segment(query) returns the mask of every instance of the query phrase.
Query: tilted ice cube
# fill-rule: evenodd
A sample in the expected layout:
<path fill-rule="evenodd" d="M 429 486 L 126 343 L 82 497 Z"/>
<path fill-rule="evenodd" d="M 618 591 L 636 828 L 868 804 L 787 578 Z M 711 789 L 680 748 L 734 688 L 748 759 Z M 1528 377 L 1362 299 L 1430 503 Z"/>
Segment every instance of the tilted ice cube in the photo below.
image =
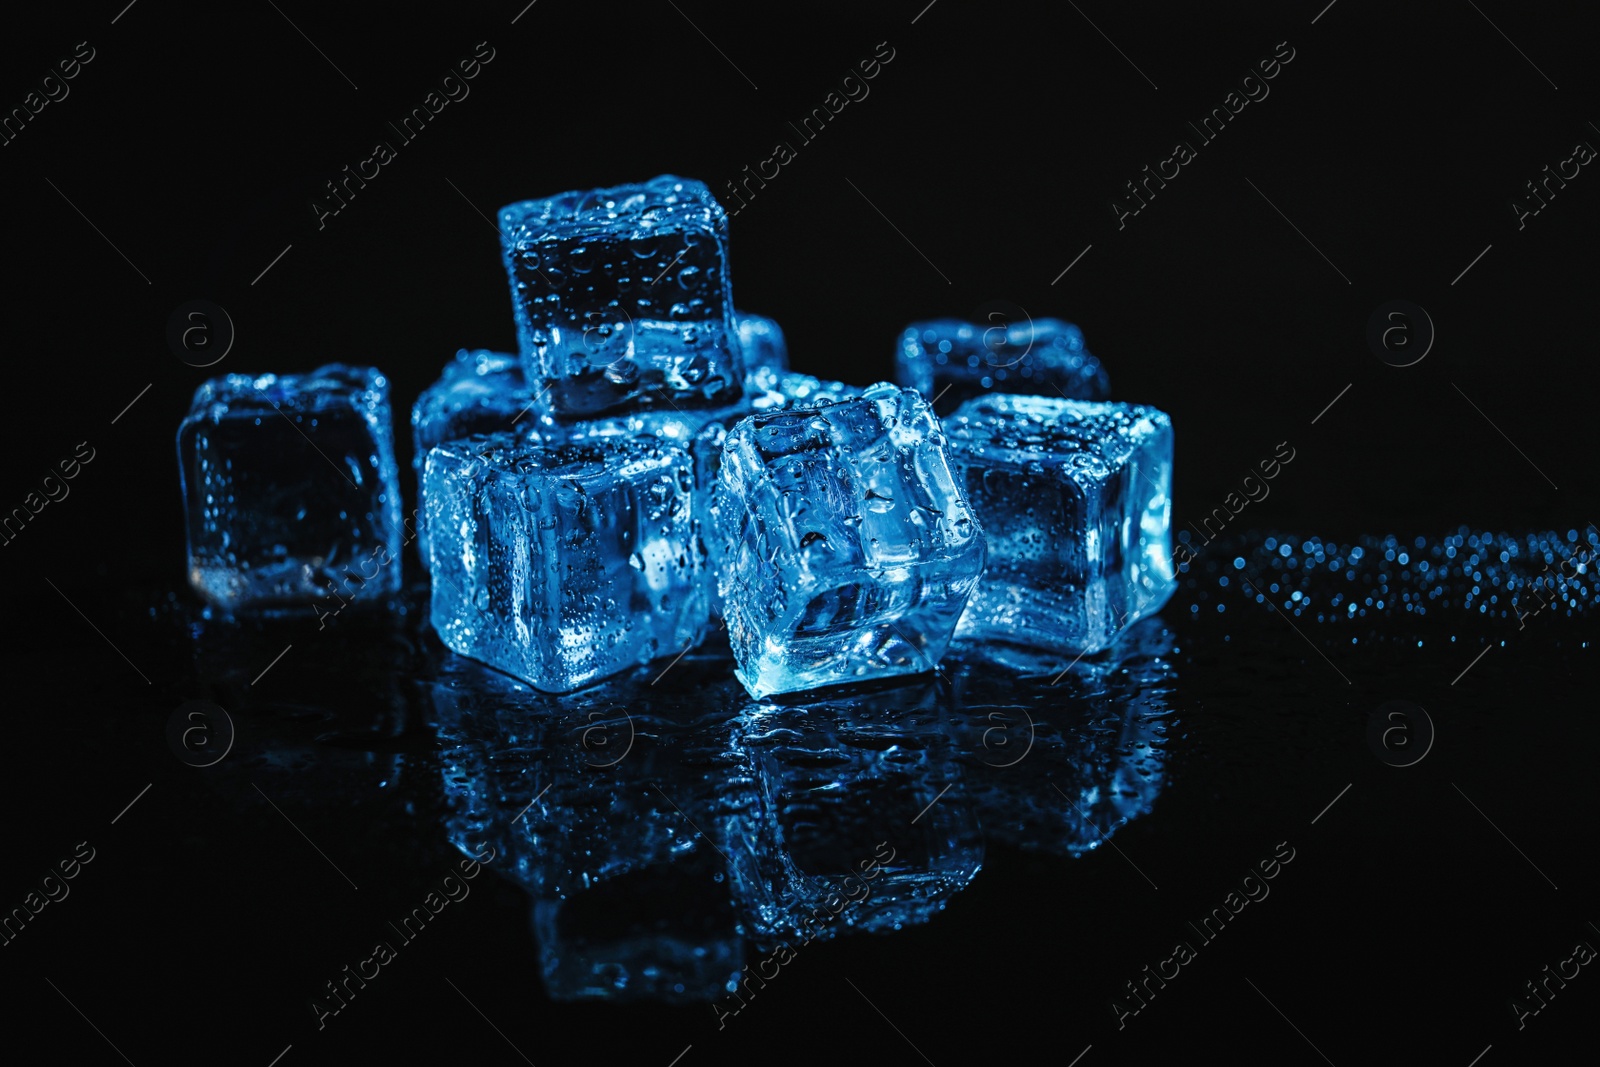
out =
<path fill-rule="evenodd" d="M 731 749 L 746 763 L 739 774 L 755 782 L 753 803 L 731 813 L 727 821 L 728 854 L 734 890 L 753 933 L 767 942 L 782 938 L 797 948 L 807 940 L 830 938 L 843 927 L 886 932 L 926 922 L 974 878 L 985 856 L 979 821 L 964 787 L 938 685 L 929 683 L 794 705 L 775 705 L 748 712 L 735 723 Z"/>
<path fill-rule="evenodd" d="M 896 353 L 896 381 L 933 399 L 938 413 L 946 416 L 964 400 L 990 392 L 1030 394 L 1103 401 L 1109 394 L 1109 380 L 1098 359 L 1086 350 L 1079 327 L 1061 320 L 1047 318 L 1013 323 L 976 324 L 950 318 L 914 323 L 902 332 Z"/>
<path fill-rule="evenodd" d="M 775 320 L 735 309 L 734 319 L 743 357 L 744 366 L 747 372 L 763 366 L 779 371 L 786 371 L 790 366 L 785 338 L 780 326 Z"/>
<path fill-rule="evenodd" d="M 419 494 L 422 488 L 421 471 L 428 451 L 437 444 L 473 434 L 513 429 L 531 430 L 538 424 L 535 390 L 528 388 L 519 357 L 487 350 L 460 350 L 445 368 L 440 378 L 420 395 L 411 412 L 414 448 L 412 464 L 418 475 Z M 426 568 L 428 561 L 425 501 L 420 500 L 415 517 L 419 556 Z"/>
<path fill-rule="evenodd" d="M 757 697 L 934 669 L 983 566 L 984 537 L 951 470 L 940 424 L 918 393 L 881 383 L 841 403 L 758 414 L 740 421 L 727 435 L 713 508 L 724 610 L 741 682 Z"/>
<path fill-rule="evenodd" d="M 437 446 L 428 454 L 423 475 L 430 533 L 433 626 L 448 647 L 524 679 L 543 691 L 565 692 L 657 656 L 676 655 L 700 640 L 708 620 L 703 547 L 698 536 L 692 460 L 684 450 L 652 436 L 602 436 L 574 442 L 538 443 L 513 433 L 471 436 Z"/>
<path fill-rule="evenodd" d="M 377 600 L 398 590 L 400 582 L 401 515 L 387 379 L 377 369 L 331 364 L 302 375 L 229 375 L 209 380 L 198 389 L 176 437 L 188 532 L 188 574 L 191 585 L 210 603 L 225 609 L 269 613 L 311 610 L 337 596 L 341 607 L 349 595 Z"/>
<path fill-rule="evenodd" d="M 989 540 L 988 563 L 961 621 L 959 635 L 1075 653 L 1102 649 L 1130 624 L 1160 609 L 1175 589 L 1169 522 L 1173 442 L 1172 422 L 1164 412 L 1146 406 L 1009 395 L 991 395 L 965 402 L 945 423 L 953 464 Z"/>
<path fill-rule="evenodd" d="M 550 413 L 558 420 L 568 421 L 635 408 L 698 408 L 723 406 L 739 399 L 744 367 L 734 322 L 727 265 L 727 215 L 702 182 L 665 175 L 644 183 L 569 193 L 510 205 L 500 211 L 503 254 L 510 279 L 520 347 L 531 385 L 548 393 Z"/>

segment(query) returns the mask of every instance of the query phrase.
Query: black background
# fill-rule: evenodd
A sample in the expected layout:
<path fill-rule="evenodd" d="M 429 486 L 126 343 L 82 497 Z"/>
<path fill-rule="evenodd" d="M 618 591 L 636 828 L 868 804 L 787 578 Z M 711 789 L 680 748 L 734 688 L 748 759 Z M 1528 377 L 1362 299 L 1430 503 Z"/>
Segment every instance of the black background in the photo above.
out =
<path fill-rule="evenodd" d="M 553 1009 L 539 1001 L 521 898 L 509 885 L 331 1035 L 314 1033 L 303 1005 L 342 950 L 314 948 L 368 914 L 326 901 L 341 888 L 279 823 L 242 821 L 167 753 L 160 733 L 187 659 L 168 594 L 187 600 L 173 435 L 194 388 L 210 373 L 302 370 L 333 360 L 379 365 L 391 378 L 409 501 L 409 405 L 457 347 L 514 348 L 508 291 L 490 216 L 511 200 L 677 172 L 722 188 L 787 140 L 798 154 L 731 223 L 735 303 L 783 324 L 796 368 L 860 383 L 889 376 L 895 333 L 915 318 L 970 314 L 994 300 L 1078 322 L 1122 398 L 1169 410 L 1177 429 L 1176 524 L 1205 515 L 1283 440 L 1298 457 L 1240 524 L 1328 536 L 1582 527 L 1600 511 L 1590 456 L 1596 379 L 1592 237 L 1600 196 L 1588 166 L 1520 229 L 1509 202 L 1581 140 L 1597 146 L 1592 23 L 1503 3 L 1383 4 L 1353 0 L 1178 10 L 1176 5 L 908 3 L 725 7 L 690 2 L 605 6 L 550 0 L 445 8 L 169 5 L 112 1 L 13 21 L 0 41 L 0 107 L 12 108 L 82 40 L 96 56 L 0 155 L 6 205 L 8 412 L 0 508 L 14 507 L 85 440 L 96 459 L 0 553 L 10 626 L 5 907 L 78 839 L 103 840 L 106 872 L 0 952 L 11 1041 L 37 1037 L 83 1063 L 114 1054 L 42 979 L 52 978 L 132 1061 L 261 1062 L 294 1043 L 284 1064 L 411 1048 L 462 1060 L 521 1062 L 435 975 L 449 972 L 536 1064 L 626 1055 L 664 1064 L 691 1042 L 688 1058 L 914 1055 L 831 974 L 845 965 L 934 1063 L 974 1054 L 1115 1057 L 1251 1049 L 1278 1062 L 1321 1062 L 1250 990 L 1219 969 L 1125 1045 L 1104 1002 L 1165 945 L 1168 930 L 1283 836 L 1352 777 L 1337 856 L 1308 861 L 1306 896 L 1255 934 L 1274 971 L 1298 975 L 1289 1015 L 1337 1064 L 1404 1054 L 1460 1063 L 1547 1055 L 1594 1011 L 1588 976 L 1519 1035 L 1505 1003 L 1592 920 L 1593 787 L 1582 752 L 1594 670 L 1574 625 L 1554 621 L 1544 650 L 1486 669 L 1473 696 L 1444 685 L 1468 657 L 1388 661 L 1372 670 L 1461 701 L 1460 764 L 1435 769 L 1429 799 L 1382 793 L 1392 768 L 1311 775 L 1287 737 L 1349 697 L 1266 673 L 1251 696 L 1200 684 L 1190 721 L 1268 709 L 1282 728 L 1193 771 L 1195 787 L 1126 832 L 1125 849 L 1164 847 L 1172 889 L 1191 895 L 1148 921 L 1127 870 L 1079 864 L 1065 883 L 1019 859 L 952 905 L 951 928 L 820 950 L 789 1001 L 732 1037 L 687 1010 Z M 495 58 L 344 210 L 319 227 L 309 203 L 484 40 Z M 1110 202 L 1285 40 L 1295 59 L 1121 230 Z M 165 342 L 169 315 L 192 298 L 226 307 L 238 335 L 226 360 L 207 371 L 186 366 Z M 1368 314 L 1393 298 L 1426 307 L 1438 337 L 1419 365 L 1388 367 L 1366 345 Z M 366 825 L 358 802 L 318 817 L 359 840 L 385 829 L 427 840 L 408 860 L 369 860 L 403 900 L 450 857 L 424 829 Z M 789 128 L 886 40 L 895 57 L 810 145 Z M 1568 871 L 1551 891 L 1449 791 L 1492 784 L 1509 838 Z M 1259 661 L 1315 664 L 1291 633 Z M 123 823 L 91 832 L 154 777 L 158 784 Z M 143 666 L 144 685 L 84 620 Z M 1355 716 L 1345 751 L 1325 762 L 1364 757 Z"/>

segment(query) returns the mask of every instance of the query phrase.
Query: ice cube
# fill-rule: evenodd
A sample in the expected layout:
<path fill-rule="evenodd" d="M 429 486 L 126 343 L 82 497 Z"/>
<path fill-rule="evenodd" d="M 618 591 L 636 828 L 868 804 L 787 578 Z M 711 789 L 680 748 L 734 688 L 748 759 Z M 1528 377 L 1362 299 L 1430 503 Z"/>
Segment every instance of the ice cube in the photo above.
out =
<path fill-rule="evenodd" d="M 723 406 L 739 399 L 744 367 L 734 321 L 727 265 L 727 217 L 706 186 L 698 181 L 664 175 L 643 183 L 568 193 L 506 206 L 500 213 L 503 254 L 510 280 L 521 352 L 531 385 L 548 392 L 550 412 L 559 421 L 571 421 L 633 408 L 702 408 Z"/>
<path fill-rule="evenodd" d="M 744 397 L 736 408 L 723 410 L 701 430 L 696 442 L 695 452 L 703 469 L 702 480 L 708 494 L 714 492 L 716 475 L 720 468 L 727 430 L 745 415 L 778 411 L 799 406 L 815 406 L 837 402 L 859 394 L 861 390 L 843 383 L 819 379 L 810 375 L 780 370 L 768 364 L 759 364 L 747 371 Z M 724 615 L 724 604 L 719 587 L 721 538 L 708 535 L 707 542 L 713 564 L 708 571 L 712 591 L 712 609 L 715 617 Z"/>
<path fill-rule="evenodd" d="M 420 395 L 411 412 L 414 448 L 412 464 L 418 476 L 418 490 L 422 491 L 421 471 L 428 451 L 437 444 L 474 434 L 513 429 L 534 432 L 542 413 L 537 410 L 537 394 L 527 386 L 519 357 L 487 350 L 460 350 L 445 368 L 440 378 Z M 419 499 L 415 517 L 419 558 L 428 566 L 425 501 Z"/>
<path fill-rule="evenodd" d="M 789 369 L 789 361 L 785 337 L 779 325 L 775 320 L 735 309 L 734 319 L 746 373 L 763 366 L 776 371 L 785 371 Z"/>
<path fill-rule="evenodd" d="M 693 462 L 686 451 L 656 437 L 623 434 L 544 444 L 513 433 L 471 436 L 437 446 L 428 454 L 423 475 L 430 538 L 433 626 L 448 647 L 524 679 L 546 692 L 566 692 L 657 656 L 673 656 L 698 643 L 708 621 L 704 549 L 698 541 Z"/>
<path fill-rule="evenodd" d="M 938 414 L 947 415 L 964 400 L 990 392 L 1031 394 L 1101 401 L 1109 395 L 1109 380 L 1098 359 L 1085 349 L 1081 331 L 1074 324 L 1053 318 L 1029 319 L 1015 323 L 975 324 L 950 318 L 914 323 L 902 332 L 897 350 L 897 381 L 933 399 Z"/>
<path fill-rule="evenodd" d="M 693 543 L 702 555 L 706 555 L 712 542 L 708 527 L 710 499 L 721 457 L 722 440 L 726 432 L 726 426 L 743 414 L 742 403 L 734 410 L 642 411 L 567 424 L 551 424 L 545 428 L 545 440 L 578 443 L 595 439 L 643 436 L 660 440 L 682 449 L 690 456 L 693 472 Z M 700 572 L 708 603 L 714 616 L 721 606 L 716 593 L 716 569 L 708 563 Z"/>
<path fill-rule="evenodd" d="M 197 390 L 176 439 L 186 509 L 189 583 L 210 603 L 225 610 L 269 614 L 306 612 L 356 596 L 375 602 L 399 590 L 402 522 L 387 379 L 374 368 L 331 364 L 304 374 L 229 375 L 209 380 Z"/>
<path fill-rule="evenodd" d="M 1124 628 L 1161 608 L 1175 588 L 1169 524 L 1174 435 L 1168 415 L 1150 406 L 993 394 L 965 402 L 945 423 L 953 465 L 989 541 L 988 563 L 958 628 L 958 636 L 1027 645 L 1063 653 L 1093 652 L 1107 646 Z"/>
<path fill-rule="evenodd" d="M 852 400 L 752 415 L 737 423 L 727 435 L 713 506 L 721 591 L 739 679 L 757 697 L 934 669 L 983 566 L 984 537 L 952 472 L 939 422 L 919 394 L 880 382 Z"/>

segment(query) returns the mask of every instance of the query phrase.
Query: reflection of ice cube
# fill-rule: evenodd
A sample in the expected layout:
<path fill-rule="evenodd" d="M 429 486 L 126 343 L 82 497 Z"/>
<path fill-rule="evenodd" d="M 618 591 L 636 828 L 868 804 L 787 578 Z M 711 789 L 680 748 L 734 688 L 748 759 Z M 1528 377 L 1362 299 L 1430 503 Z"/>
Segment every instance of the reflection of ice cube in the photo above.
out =
<path fill-rule="evenodd" d="M 919 394 L 883 383 L 840 403 L 767 412 L 744 419 L 728 431 L 713 506 L 722 595 L 740 679 L 756 697 L 934 669 L 983 566 L 984 539 L 950 466 L 939 424 Z"/>
<path fill-rule="evenodd" d="M 1175 589 L 1169 525 L 1173 438 L 1169 416 L 1149 406 L 1081 402 L 1049 397 L 990 395 L 966 402 L 945 421 L 953 464 L 990 542 L 987 566 L 958 629 L 958 636 L 1028 645 L 1059 652 L 1089 652 L 1103 648 L 1128 625 L 1160 609 Z"/>
<path fill-rule="evenodd" d="M 1153 806 L 1166 772 L 1167 700 L 1173 680 L 1171 635 L 1154 619 L 1134 627 L 1089 668 L 1077 664 L 1054 686 L 1018 684 L 1005 669 L 968 655 L 951 655 L 941 678 L 801 703 L 753 705 L 727 671 L 726 654 L 694 649 L 664 673 L 652 664 L 560 697 L 543 694 L 465 658 L 447 654 L 431 687 L 451 842 L 469 856 L 491 844 L 494 867 L 534 896 L 534 924 L 546 986 L 555 999 L 715 1000 L 758 972 L 744 969 L 746 938 L 765 952 L 847 932 L 891 932 L 928 922 L 975 877 L 986 857 L 1006 847 L 1124 861 L 1099 846 Z"/>
<path fill-rule="evenodd" d="M 744 366 L 747 373 L 763 366 L 778 372 L 788 371 L 789 360 L 785 337 L 777 322 L 769 318 L 736 310 L 734 316 L 737 334 L 743 355 Z"/>
<path fill-rule="evenodd" d="M 300 822 L 303 812 L 313 821 L 361 810 L 363 819 L 381 817 L 369 809 L 387 804 L 428 761 L 417 757 L 433 744 L 412 678 L 422 666 L 411 620 L 387 612 L 336 612 L 338 602 L 330 597 L 324 633 L 303 618 L 213 619 L 195 608 L 184 626 L 184 642 L 192 656 L 193 683 L 183 682 L 184 692 L 203 693 L 206 699 L 183 704 L 200 713 L 170 720 L 184 734 L 168 734 L 175 754 L 193 767 L 215 758 L 205 769 L 210 783 L 241 805 L 260 806 L 263 791 Z"/>
<path fill-rule="evenodd" d="M 176 438 L 188 529 L 190 584 L 210 603 L 226 610 L 271 613 L 308 612 L 335 596 L 341 604 L 356 596 L 374 603 L 398 591 L 400 583 L 401 518 L 387 379 L 375 369 L 332 364 L 302 375 L 229 375 L 209 380 L 198 389 Z"/>
<path fill-rule="evenodd" d="M 704 571 L 705 557 L 698 529 L 692 460 L 686 452 L 656 437 L 617 435 L 564 443 L 537 443 L 508 433 L 449 441 L 428 453 L 424 475 L 433 580 L 431 620 L 446 646 L 527 680 L 548 692 L 565 692 L 655 657 L 676 655 L 699 641 L 709 618 Z"/>
<path fill-rule="evenodd" d="M 510 279 L 521 352 L 531 384 L 548 392 L 550 412 L 565 422 L 636 407 L 685 409 L 723 406 L 740 398 L 744 366 L 734 322 L 727 266 L 727 216 L 703 182 L 663 175 L 643 183 L 568 193 L 509 205 L 499 212 L 504 259 Z"/>
<path fill-rule="evenodd" d="M 690 858 L 616 875 L 559 901 L 539 900 L 534 904 L 533 919 L 545 988 L 553 1000 L 650 1000 L 670 1003 L 704 1001 L 725 991 L 744 963 L 744 944 L 717 856 L 704 849 Z"/>
<path fill-rule="evenodd" d="M 651 686 L 659 670 L 642 669 L 560 698 L 546 696 L 460 657 L 447 658 L 433 687 L 452 843 L 469 854 L 486 842 L 498 852 L 491 866 L 526 888 L 535 898 L 533 919 L 547 991 L 555 999 L 705 1001 L 727 992 L 744 961 L 744 941 L 730 895 L 723 847 L 700 832 L 714 833 L 728 811 L 749 805 L 747 780 L 734 773 L 724 750 L 728 704 L 743 702 L 742 690 L 726 675 L 726 661 L 693 654 L 673 666 L 673 685 Z"/>
<path fill-rule="evenodd" d="M 951 319 L 913 323 L 902 332 L 896 353 L 898 382 L 936 400 L 935 405 L 941 416 L 950 413 L 964 400 L 987 393 L 1018 393 L 1103 401 L 1109 394 L 1108 377 L 1097 359 L 1085 349 L 1081 331 L 1074 324 L 1055 319 L 1028 319 L 1013 324 L 996 319 L 982 325 Z"/>
<path fill-rule="evenodd" d="M 1098 848 L 1124 824 L 1150 811 L 1165 779 L 1168 703 L 1175 679 L 1172 634 L 1152 618 L 1125 633 L 1104 660 L 1076 664 L 1059 675 L 1059 683 L 1016 685 L 1011 666 L 987 658 L 988 646 L 962 647 L 947 663 L 958 710 L 952 715 L 964 784 L 979 812 L 987 839 L 1019 848 L 1076 855 Z"/>
<path fill-rule="evenodd" d="M 939 709 L 935 686 L 925 684 L 797 706 L 765 706 L 751 711 L 736 729 L 733 744 L 755 781 L 755 804 L 728 817 L 728 849 L 736 893 L 755 930 L 769 940 L 832 936 L 841 926 L 883 932 L 926 922 L 975 876 L 985 854 L 977 820 L 954 760 L 948 723 Z"/>
<path fill-rule="evenodd" d="M 437 444 L 474 434 L 516 429 L 524 431 L 532 430 L 540 421 L 535 392 L 527 387 L 520 361 L 515 356 L 484 350 L 461 349 L 444 369 L 440 378 L 420 395 L 411 412 L 414 448 L 412 463 L 422 490 L 421 474 L 428 450 Z M 418 552 L 425 568 L 428 564 L 425 502 L 420 500 L 416 515 Z"/>

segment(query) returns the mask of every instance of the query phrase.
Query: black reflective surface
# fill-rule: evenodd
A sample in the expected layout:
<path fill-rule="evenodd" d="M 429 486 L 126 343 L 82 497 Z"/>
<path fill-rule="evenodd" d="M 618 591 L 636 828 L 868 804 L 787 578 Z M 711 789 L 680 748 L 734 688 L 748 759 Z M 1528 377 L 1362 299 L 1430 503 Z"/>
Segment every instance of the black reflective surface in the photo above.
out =
<path fill-rule="evenodd" d="M 65 860 L 85 841 L 95 857 L 5 945 L 9 965 L 55 982 L 106 1030 L 121 1027 L 149 1060 L 170 1040 L 136 1022 L 179 998 L 236 1007 L 174 1022 L 169 1039 L 267 1062 L 284 1049 L 328 1063 L 376 1048 L 521 1061 L 566 1062 L 599 1054 L 731 1062 L 768 1050 L 822 1057 L 842 1026 L 887 1056 L 952 1061 L 1053 1027 L 1052 1048 L 1128 1062 L 1185 1049 L 1218 1049 L 1204 1027 L 1231 1011 L 1266 1029 L 1281 1010 L 1336 1062 L 1359 1061 L 1367 1039 L 1338 1021 L 1364 1004 L 1397 997 L 1412 1018 L 1449 1022 L 1468 1057 L 1511 1034 L 1532 1006 L 1524 983 L 1573 956 L 1594 890 L 1593 720 L 1581 696 L 1595 681 L 1584 615 L 1482 620 L 1458 611 L 1373 630 L 1286 617 L 1242 595 L 1219 613 L 1217 575 L 1199 574 L 1107 656 L 1064 665 L 1009 648 L 967 649 L 907 684 L 758 705 L 742 693 L 717 645 L 559 699 L 445 652 L 407 616 L 347 611 L 318 631 L 315 620 L 258 627 L 200 620 L 180 598 L 134 593 L 85 605 L 155 636 L 123 648 L 152 679 L 131 701 L 125 679 L 75 675 L 61 649 L 39 640 L 29 662 L 57 674 L 77 713 L 18 716 L 19 743 L 45 760 L 66 752 L 56 790 L 11 785 L 18 855 Z M 1521 1030 L 1521 1047 L 1560 1048 L 1585 1008 L 1577 978 Z M 1403 952 L 1433 961 L 1432 982 L 1384 977 L 1362 962 Z M 192 986 L 142 980 L 153 957 Z M 1425 1055 L 1439 1040 L 1420 1032 L 1396 1054 Z M 173 721 L 207 728 L 185 740 Z"/>

